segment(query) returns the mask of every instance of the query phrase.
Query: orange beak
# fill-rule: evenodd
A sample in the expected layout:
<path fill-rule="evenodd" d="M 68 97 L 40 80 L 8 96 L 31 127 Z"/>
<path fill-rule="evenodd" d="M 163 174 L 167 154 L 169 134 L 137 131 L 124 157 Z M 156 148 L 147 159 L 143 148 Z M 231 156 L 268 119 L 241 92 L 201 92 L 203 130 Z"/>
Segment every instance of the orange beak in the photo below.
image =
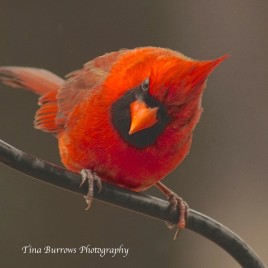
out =
<path fill-rule="evenodd" d="M 137 100 L 130 104 L 130 108 L 131 122 L 129 133 L 130 135 L 137 132 L 150 127 L 157 123 L 158 122 L 157 115 L 158 107 L 151 108 L 147 106 L 144 102 L 140 100 Z"/>

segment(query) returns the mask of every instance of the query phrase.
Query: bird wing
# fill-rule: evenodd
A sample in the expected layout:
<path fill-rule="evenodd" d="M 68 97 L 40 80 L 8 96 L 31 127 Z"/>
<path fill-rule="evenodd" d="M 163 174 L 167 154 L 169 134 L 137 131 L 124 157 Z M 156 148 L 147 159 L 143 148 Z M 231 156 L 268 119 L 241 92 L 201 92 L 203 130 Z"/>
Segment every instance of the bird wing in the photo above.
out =
<path fill-rule="evenodd" d="M 57 95 L 58 107 L 58 111 L 56 121 L 57 125 L 64 128 L 67 119 L 70 114 L 78 103 L 79 103 L 87 96 L 91 94 L 93 90 L 98 88 L 105 80 L 113 64 L 118 58 L 121 55 L 127 51 L 123 49 L 118 51 L 105 54 L 92 60 L 85 64 L 81 70 L 74 71 L 70 73 L 66 76 L 67 79 L 63 86 L 59 90 Z"/>
<path fill-rule="evenodd" d="M 0 67 L 0 81 L 10 86 L 25 88 L 41 96 L 38 103 L 41 107 L 36 112 L 34 124 L 35 128 L 39 129 L 43 131 L 56 134 L 60 132 L 64 129 L 66 121 L 68 117 L 75 107 L 79 103 L 95 89 L 97 89 L 105 80 L 112 66 L 119 56 L 127 51 L 125 48 L 116 52 L 112 52 L 96 58 L 85 64 L 82 69 L 69 73 L 66 77 L 65 81 L 54 74 L 46 70 L 34 68 L 24 67 L 6 66 Z"/>

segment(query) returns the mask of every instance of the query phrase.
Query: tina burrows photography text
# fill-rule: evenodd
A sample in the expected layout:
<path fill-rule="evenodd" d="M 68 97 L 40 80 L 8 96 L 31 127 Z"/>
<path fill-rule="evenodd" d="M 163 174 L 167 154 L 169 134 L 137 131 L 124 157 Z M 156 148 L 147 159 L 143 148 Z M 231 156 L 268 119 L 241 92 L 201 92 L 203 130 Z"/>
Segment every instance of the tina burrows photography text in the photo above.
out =
<path fill-rule="evenodd" d="M 90 244 L 86 245 L 82 245 L 78 247 L 54 247 L 47 245 L 43 247 L 35 247 L 30 244 L 22 247 L 21 249 L 23 254 L 94 254 L 98 255 L 102 258 L 106 256 L 110 256 L 113 257 L 118 256 L 116 255 L 126 258 L 129 252 L 129 248 L 125 247 L 122 243 L 120 246 L 114 247 L 99 247 L 91 246 Z"/>

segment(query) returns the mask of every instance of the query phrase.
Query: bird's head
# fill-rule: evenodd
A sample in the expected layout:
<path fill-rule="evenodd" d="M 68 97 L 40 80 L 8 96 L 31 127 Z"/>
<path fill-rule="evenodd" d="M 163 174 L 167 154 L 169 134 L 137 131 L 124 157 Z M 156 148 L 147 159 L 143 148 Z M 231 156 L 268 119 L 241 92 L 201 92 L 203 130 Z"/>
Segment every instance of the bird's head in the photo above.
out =
<path fill-rule="evenodd" d="M 229 55 L 225 55 L 217 59 L 208 61 L 196 61 L 189 58 L 180 53 L 168 49 L 147 47 L 133 50 L 127 50 L 113 67 L 107 81 L 112 89 L 116 84 L 116 89 L 113 94 L 116 94 L 111 113 L 113 124 L 122 137 L 130 144 L 138 148 L 144 148 L 154 143 L 167 127 L 171 125 L 176 129 L 181 129 L 192 121 L 193 129 L 199 119 L 201 108 L 201 99 L 208 75 Z"/>

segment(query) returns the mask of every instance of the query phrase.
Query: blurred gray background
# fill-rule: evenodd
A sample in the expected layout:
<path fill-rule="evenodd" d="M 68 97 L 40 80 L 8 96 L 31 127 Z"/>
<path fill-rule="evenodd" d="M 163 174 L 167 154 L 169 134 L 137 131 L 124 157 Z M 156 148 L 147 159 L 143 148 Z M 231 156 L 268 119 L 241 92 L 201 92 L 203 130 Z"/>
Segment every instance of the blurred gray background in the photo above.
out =
<path fill-rule="evenodd" d="M 192 208 L 200 211 L 218 220 L 237 233 L 251 245 L 264 261 L 268 263 L 267 245 L 268 241 L 268 162 L 267 126 L 268 108 L 268 32 L 268 2 L 244 0 L 222 1 L 203 0 L 199 1 L 165 1 L 161 0 L 135 1 L 76 1 L 72 0 L 60 1 L 2 1 L 0 3 L 0 65 L 20 65 L 46 68 L 62 76 L 76 69 L 89 60 L 104 53 L 120 49 L 147 45 L 167 47 L 181 52 L 195 59 L 212 59 L 229 52 L 231 56 L 211 76 L 203 99 L 204 113 L 195 132 L 191 153 L 180 167 L 165 179 L 166 184 L 185 198 Z M 224 251 L 204 238 L 187 230 L 183 231 L 178 241 L 172 241 L 173 234 L 162 222 L 96 201 L 90 213 L 84 211 L 85 205 L 82 197 L 39 182 L 0 164 L 0 267 L 193 267 L 240 267 Z M 52 136 L 33 129 L 32 124 L 34 114 L 37 108 L 37 98 L 34 94 L 21 90 L 15 90 L 0 84 L 0 109 L 1 139 L 29 153 L 60 165 L 56 140 Z M 23 254 L 20 248 L 29 244 L 36 248 L 48 245 L 55 247 L 76 247 L 89 244 L 93 247 L 117 247 L 122 244 L 130 249 L 127 258 L 79 254 Z M 152 189 L 147 193 L 160 196 L 158 192 Z"/>

